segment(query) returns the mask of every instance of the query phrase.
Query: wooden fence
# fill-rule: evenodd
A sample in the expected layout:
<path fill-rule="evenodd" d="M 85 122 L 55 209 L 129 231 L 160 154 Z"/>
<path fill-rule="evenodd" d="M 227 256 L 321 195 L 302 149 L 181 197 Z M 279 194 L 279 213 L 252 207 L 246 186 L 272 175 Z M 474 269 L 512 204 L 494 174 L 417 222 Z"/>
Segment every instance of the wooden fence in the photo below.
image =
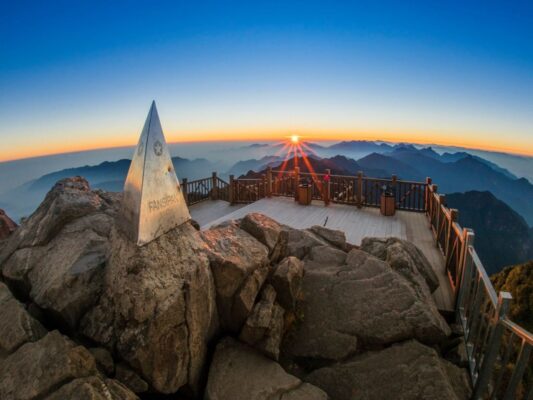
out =
<path fill-rule="evenodd" d="M 316 174 L 302 173 L 297 169 L 290 171 L 273 171 L 267 170 L 267 174 L 261 178 L 273 196 L 283 196 L 297 198 L 297 188 L 300 183 L 306 183 L 312 186 L 312 200 L 321 200 L 328 204 L 329 202 L 352 205 L 359 207 L 379 207 L 384 187 L 395 195 L 397 209 L 402 210 L 423 212 L 426 210 L 427 182 L 415 182 L 399 180 L 393 176 L 389 179 L 382 179 L 366 177 L 361 171 L 357 176 L 333 175 L 328 172 Z"/>
<path fill-rule="evenodd" d="M 181 186 L 187 205 L 193 205 L 208 200 L 221 200 L 230 201 L 230 188 L 229 183 L 219 178 L 214 171 L 211 177 L 190 181 L 183 179 Z"/>

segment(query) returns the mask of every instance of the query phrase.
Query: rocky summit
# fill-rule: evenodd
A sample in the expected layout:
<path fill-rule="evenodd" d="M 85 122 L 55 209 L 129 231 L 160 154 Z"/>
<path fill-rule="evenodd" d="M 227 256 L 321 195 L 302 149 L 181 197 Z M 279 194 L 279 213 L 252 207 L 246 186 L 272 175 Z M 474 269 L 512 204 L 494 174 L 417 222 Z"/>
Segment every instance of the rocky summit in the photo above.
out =
<path fill-rule="evenodd" d="M 17 224 L 11 219 L 6 214 L 4 210 L 0 209 L 0 241 L 5 239 L 9 236 L 16 230 L 17 226 Z"/>
<path fill-rule="evenodd" d="M 0 242 L 0 399 L 186 399 L 229 400 L 468 399 L 471 391 L 463 360 L 455 356 L 457 338 L 436 308 L 431 295 L 439 284 L 425 256 L 412 244 L 395 238 L 365 238 L 359 248 L 347 242 L 343 232 L 317 227 L 298 231 L 257 213 L 201 231 L 188 222 L 139 248 L 119 227 L 121 195 L 92 189 L 84 178 L 77 177 L 58 181 L 38 209 Z"/>

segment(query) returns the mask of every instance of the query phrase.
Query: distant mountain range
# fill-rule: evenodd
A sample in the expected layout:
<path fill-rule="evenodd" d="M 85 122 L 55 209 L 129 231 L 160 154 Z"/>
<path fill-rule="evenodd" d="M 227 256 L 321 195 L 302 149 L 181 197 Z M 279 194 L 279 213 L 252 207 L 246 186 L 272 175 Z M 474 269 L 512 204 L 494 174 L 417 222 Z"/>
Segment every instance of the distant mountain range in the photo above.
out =
<path fill-rule="evenodd" d="M 468 156 L 459 159 L 453 162 L 444 162 L 428 156 L 421 150 L 409 148 L 400 148 L 390 153 L 386 156 L 402 162 L 401 166 L 408 165 L 417 170 L 419 174 L 412 174 L 400 175 L 404 179 L 420 179 L 422 174 L 431 177 L 438 186 L 441 193 L 465 192 L 470 190 L 489 191 L 507 204 L 524 217 L 529 225 L 533 225 L 533 185 L 525 178 L 515 179 L 493 167 L 488 163 L 480 161 L 478 157 Z"/>
<path fill-rule="evenodd" d="M 318 173 L 325 173 L 328 168 L 333 175 L 354 175 L 357 171 L 361 171 L 370 176 L 375 176 L 387 174 L 384 170 L 371 168 L 364 168 L 356 161 L 347 157 L 338 155 L 334 157 L 328 158 L 303 157 L 291 158 L 286 161 L 277 161 L 269 164 L 259 171 L 250 170 L 245 174 L 240 177 L 245 178 L 258 178 L 267 173 L 265 168 L 269 166 L 277 171 L 279 170 L 292 171 L 297 164 L 301 173 L 307 173 L 311 172 Z"/>
<path fill-rule="evenodd" d="M 238 176 L 249 171 L 259 171 L 265 169 L 268 165 L 273 164 L 279 163 L 283 161 L 283 157 L 275 156 L 266 156 L 259 159 L 251 159 L 239 161 L 232 166 L 228 171 L 228 175 L 233 175 Z"/>
<path fill-rule="evenodd" d="M 76 168 L 66 169 L 45 175 L 34 181 L 30 182 L 28 189 L 33 191 L 48 190 L 60 179 L 77 175 L 85 177 L 90 183 L 92 187 L 113 191 L 122 191 L 124 183 L 129 167 L 131 161 L 128 159 L 123 159 L 115 162 L 104 162 L 95 166 L 87 166 Z M 178 157 L 173 157 L 172 160 L 176 171 L 180 179 L 187 178 L 190 180 L 202 178 L 210 176 L 217 166 L 205 159 L 198 159 L 190 160 Z"/>
<path fill-rule="evenodd" d="M 59 180 L 67 177 L 78 176 L 83 176 L 89 181 L 92 187 L 109 191 L 118 192 L 122 191 L 130 163 L 130 159 L 122 159 L 114 162 L 106 162 L 93 166 L 86 166 L 75 168 L 64 169 L 44 175 L 37 179 L 28 182 L 14 189 L 0 195 L 0 204 L 2 208 L 6 209 L 13 218 L 17 220 L 32 213 L 53 185 Z M 178 157 L 173 157 L 172 161 L 180 179 L 187 178 L 191 180 L 203 178 L 211 175 L 212 171 L 217 171 L 218 165 L 205 159 L 198 159 L 190 160 Z"/>

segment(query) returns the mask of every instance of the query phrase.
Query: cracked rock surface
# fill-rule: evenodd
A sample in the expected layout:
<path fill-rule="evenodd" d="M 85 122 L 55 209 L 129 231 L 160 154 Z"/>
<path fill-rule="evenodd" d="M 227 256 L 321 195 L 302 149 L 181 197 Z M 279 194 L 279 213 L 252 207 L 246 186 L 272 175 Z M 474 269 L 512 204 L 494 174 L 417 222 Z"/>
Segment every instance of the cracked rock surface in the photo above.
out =
<path fill-rule="evenodd" d="M 378 351 L 368 352 L 351 360 L 316 370 L 306 377 L 307 381 L 323 389 L 335 400 L 350 400 L 360 398 L 367 400 L 393 399 L 402 400 L 431 400 L 435 399 L 466 400 L 470 398 L 470 393 L 467 372 L 440 358 L 435 350 L 416 341 L 412 340 Z"/>
<path fill-rule="evenodd" d="M 363 251 L 354 249 L 347 254 L 344 263 L 336 252 L 331 252 L 329 262 L 324 251 L 320 252 L 319 263 L 310 259 L 305 262 L 305 272 L 302 282 L 303 298 L 299 306 L 302 319 L 287 336 L 284 346 L 284 351 L 294 357 L 340 360 L 354 353 L 358 347 L 358 341 L 368 344 L 383 345 L 413 338 L 429 344 L 439 343 L 450 334 L 450 329 L 435 307 L 428 307 L 427 298 L 419 296 L 408 280 L 396 272 L 386 263 Z"/>
<path fill-rule="evenodd" d="M 192 391 L 197 391 L 207 352 L 207 344 L 218 328 L 218 319 L 216 311 L 214 282 L 199 234 L 190 224 L 184 224 L 142 247 L 138 247 L 118 231 L 114 230 L 111 236 L 111 253 L 106 270 L 104 292 L 98 304 L 86 314 L 81 324 L 82 333 L 104 347 L 116 350 L 117 355 L 128 363 L 132 370 L 160 393 L 173 393 L 183 386 L 189 386 Z"/>
<path fill-rule="evenodd" d="M 312 385 L 304 383 L 297 378 L 285 372 L 279 364 L 272 360 L 265 357 L 249 347 L 231 338 L 224 338 L 217 346 L 212 364 L 211 364 L 205 396 L 205 400 L 224 400 L 228 399 L 239 400 L 285 400 L 289 399 L 326 400 L 328 396 L 322 390 Z"/>

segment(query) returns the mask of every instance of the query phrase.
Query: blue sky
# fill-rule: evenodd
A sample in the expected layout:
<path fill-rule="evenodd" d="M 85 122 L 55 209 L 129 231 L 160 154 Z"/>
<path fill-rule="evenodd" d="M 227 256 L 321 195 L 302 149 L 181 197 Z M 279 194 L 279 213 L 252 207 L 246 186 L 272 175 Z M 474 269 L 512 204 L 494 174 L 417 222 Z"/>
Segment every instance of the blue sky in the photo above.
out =
<path fill-rule="evenodd" d="M 295 133 L 314 139 L 378 138 L 461 145 L 533 153 L 533 6 L 531 2 L 275 2 L 143 2 L 3 1 L 0 16 L 0 114 L 1 160 L 39 154 L 135 143 L 152 99 L 156 99 L 168 140 L 263 139 Z"/>

